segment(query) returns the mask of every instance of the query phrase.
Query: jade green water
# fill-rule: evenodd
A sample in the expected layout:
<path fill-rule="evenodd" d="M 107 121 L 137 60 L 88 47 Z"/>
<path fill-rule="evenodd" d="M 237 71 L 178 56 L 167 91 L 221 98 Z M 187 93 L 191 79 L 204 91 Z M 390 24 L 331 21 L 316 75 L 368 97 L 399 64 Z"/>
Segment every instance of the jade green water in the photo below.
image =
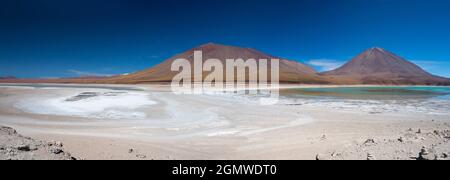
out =
<path fill-rule="evenodd" d="M 281 94 L 290 97 L 305 97 L 303 98 L 312 97 L 327 97 L 331 98 L 354 99 L 361 99 L 384 100 L 389 100 L 412 99 L 427 99 L 431 98 L 448 99 L 450 96 L 450 87 L 424 86 L 375 86 L 371 87 L 332 87 L 310 88 L 301 88 L 281 90 Z"/>

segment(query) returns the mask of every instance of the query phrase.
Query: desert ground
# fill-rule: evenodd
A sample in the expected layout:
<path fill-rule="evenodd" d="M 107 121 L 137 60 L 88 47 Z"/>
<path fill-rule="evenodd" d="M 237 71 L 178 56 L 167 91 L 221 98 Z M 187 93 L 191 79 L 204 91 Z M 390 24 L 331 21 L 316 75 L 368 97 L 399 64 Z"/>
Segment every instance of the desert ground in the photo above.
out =
<path fill-rule="evenodd" d="M 3 84 L 0 88 L 0 126 L 12 127 L 20 134 L 40 141 L 53 142 L 61 142 L 64 149 L 77 159 L 150 159 L 161 160 L 248 159 L 252 160 L 265 159 L 305 159 L 309 160 L 346 159 L 403 159 L 407 160 L 420 159 L 449 159 L 450 147 L 450 112 L 439 113 L 419 111 L 421 107 L 415 107 L 411 110 L 378 108 L 377 110 L 354 107 L 346 108 L 335 108 L 325 105 L 306 106 L 299 103 L 285 103 L 285 101 L 272 105 L 262 105 L 250 98 L 234 95 L 203 94 L 199 95 L 174 94 L 168 85 L 54 85 L 38 87 L 20 86 L 14 84 Z M 306 87 L 303 85 L 285 85 L 281 88 Z M 6 150 L 3 143 L 2 153 Z"/>

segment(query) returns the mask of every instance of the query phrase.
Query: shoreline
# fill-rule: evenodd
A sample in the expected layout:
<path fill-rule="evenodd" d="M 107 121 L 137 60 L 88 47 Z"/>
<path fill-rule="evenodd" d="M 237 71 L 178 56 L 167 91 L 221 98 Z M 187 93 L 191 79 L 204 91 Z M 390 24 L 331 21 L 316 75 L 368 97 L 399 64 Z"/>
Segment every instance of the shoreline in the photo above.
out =
<path fill-rule="evenodd" d="M 450 87 L 450 85 L 428 85 L 406 84 L 312 84 L 292 83 L 279 83 L 280 87 L 296 87 L 300 86 L 309 87 Z M 0 85 L 23 86 L 21 85 L 45 85 L 52 86 L 50 85 L 67 86 L 105 86 L 118 87 L 123 86 L 121 87 L 134 86 L 170 86 L 172 82 L 167 82 L 161 83 L 157 82 L 153 83 L 128 84 L 109 84 L 87 83 L 14 83 L 0 82 Z M 200 84 L 198 83 L 193 83 L 196 84 Z"/>

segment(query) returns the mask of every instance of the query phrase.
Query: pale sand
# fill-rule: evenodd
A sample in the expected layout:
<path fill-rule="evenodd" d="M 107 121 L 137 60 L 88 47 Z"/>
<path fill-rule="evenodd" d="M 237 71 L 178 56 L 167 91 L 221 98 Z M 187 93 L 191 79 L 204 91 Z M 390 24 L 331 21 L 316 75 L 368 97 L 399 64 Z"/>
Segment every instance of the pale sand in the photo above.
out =
<path fill-rule="evenodd" d="M 450 152 L 447 139 L 434 139 L 425 133 L 431 133 L 435 130 L 444 131 L 450 129 L 450 114 L 433 114 L 406 112 L 372 114 L 356 109 L 352 111 L 317 107 L 309 107 L 286 105 L 277 105 L 263 106 L 243 98 L 237 98 L 226 96 L 200 95 L 174 95 L 167 85 L 130 85 L 126 87 L 137 87 L 145 90 L 137 92 L 147 94 L 146 101 L 137 100 L 140 106 L 124 108 L 120 100 L 114 102 L 122 105 L 117 107 L 112 106 L 85 114 L 77 112 L 65 117 L 59 112 L 64 110 L 64 103 L 53 106 L 40 106 L 51 100 L 62 98 L 69 98 L 83 92 L 111 92 L 111 90 L 82 88 L 35 88 L 0 87 L 0 125 L 13 127 L 21 134 L 42 140 L 63 142 L 66 150 L 76 157 L 87 159 L 316 159 L 317 154 L 323 156 L 334 155 L 329 159 L 365 159 L 366 154 L 370 153 L 379 159 L 408 159 L 420 152 L 422 146 L 433 147 L 438 145 L 441 151 Z M 390 144 L 381 142 L 395 140 L 407 134 L 409 127 L 416 131 L 420 128 L 423 133 L 405 144 L 395 144 L 395 148 L 387 148 Z M 358 146 L 371 137 L 380 146 L 364 148 Z M 137 113 L 139 116 L 121 116 L 119 115 Z M 282 85 L 283 88 L 299 86 L 297 85 Z M 102 85 L 104 86 L 121 87 L 125 85 Z M 130 98 L 124 98 L 124 103 L 130 103 Z M 300 86 L 304 87 L 324 87 L 322 86 Z M 405 151 L 405 153 L 399 153 L 394 151 Z M 129 153 L 129 148 L 134 151 Z"/>

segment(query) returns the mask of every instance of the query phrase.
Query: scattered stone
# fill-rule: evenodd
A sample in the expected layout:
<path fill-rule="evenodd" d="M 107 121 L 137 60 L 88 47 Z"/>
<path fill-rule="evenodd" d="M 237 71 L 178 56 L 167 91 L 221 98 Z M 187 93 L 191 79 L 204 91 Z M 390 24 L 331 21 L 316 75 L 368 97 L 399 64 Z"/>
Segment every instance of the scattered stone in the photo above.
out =
<path fill-rule="evenodd" d="M 47 143 L 49 147 L 50 146 L 63 147 L 63 143 L 59 141 L 51 141 Z"/>
<path fill-rule="evenodd" d="M 371 145 L 375 144 L 375 140 L 373 139 L 368 139 L 362 144 L 367 145 Z"/>
<path fill-rule="evenodd" d="M 321 138 L 322 141 L 327 139 L 326 135 L 323 135 Z"/>
<path fill-rule="evenodd" d="M 443 131 L 435 130 L 433 133 L 440 138 L 446 138 L 446 139 L 450 138 L 449 133 L 449 131 L 447 130 Z"/>
<path fill-rule="evenodd" d="M 331 157 L 335 157 L 341 155 L 339 153 L 333 152 L 331 155 Z"/>
<path fill-rule="evenodd" d="M 136 157 L 139 158 L 144 159 L 148 156 L 141 154 L 137 154 Z"/>
<path fill-rule="evenodd" d="M 422 133 L 422 132 L 420 128 L 419 128 L 417 132 L 415 133 L 420 134 Z"/>
<path fill-rule="evenodd" d="M 317 154 L 315 159 L 318 160 L 322 160 L 322 158 L 320 154 Z"/>
<path fill-rule="evenodd" d="M 55 146 L 59 147 L 63 147 L 63 143 L 59 141 L 56 141 L 55 144 Z"/>
<path fill-rule="evenodd" d="M 17 150 L 22 151 L 30 151 L 31 150 L 29 145 L 27 144 L 22 144 L 18 146 L 17 145 Z"/>
<path fill-rule="evenodd" d="M 449 154 L 447 153 L 442 153 L 442 156 L 440 157 L 444 158 L 448 158 L 449 156 Z"/>
<path fill-rule="evenodd" d="M 403 143 L 404 141 L 403 137 L 399 137 L 398 140 L 400 143 Z"/>
<path fill-rule="evenodd" d="M 410 131 L 410 132 L 414 130 L 411 128 L 410 128 L 406 131 Z"/>
<path fill-rule="evenodd" d="M 419 153 L 419 157 L 416 159 L 421 160 L 437 160 L 437 156 L 434 152 L 434 150 L 429 150 L 424 146 Z"/>
<path fill-rule="evenodd" d="M 428 153 L 427 147 L 425 146 L 424 145 L 421 149 L 420 153 L 424 155 L 427 155 Z"/>
<path fill-rule="evenodd" d="M 368 153 L 367 154 L 367 160 L 376 160 L 374 156 L 372 154 Z"/>
<path fill-rule="evenodd" d="M 63 153 L 63 150 L 61 148 L 55 147 L 53 148 L 52 149 L 51 147 L 50 152 L 54 154 L 58 154 Z"/>
<path fill-rule="evenodd" d="M 8 127 L 4 127 L 0 126 L 0 160 L 76 160 L 68 153 L 64 152 L 62 148 L 55 145 L 49 145 L 53 143 L 51 143 L 35 140 L 31 138 L 23 136 L 19 134 L 13 129 Z M 56 144 L 62 144 L 61 142 Z"/>
<path fill-rule="evenodd" d="M 9 127 L 5 127 L 1 126 L 0 128 L 2 132 L 3 132 L 9 135 L 13 135 L 17 134 L 17 131 L 14 129 Z"/>
<path fill-rule="evenodd" d="M 128 151 L 128 153 L 133 153 L 134 151 L 134 149 L 130 148 Z"/>

